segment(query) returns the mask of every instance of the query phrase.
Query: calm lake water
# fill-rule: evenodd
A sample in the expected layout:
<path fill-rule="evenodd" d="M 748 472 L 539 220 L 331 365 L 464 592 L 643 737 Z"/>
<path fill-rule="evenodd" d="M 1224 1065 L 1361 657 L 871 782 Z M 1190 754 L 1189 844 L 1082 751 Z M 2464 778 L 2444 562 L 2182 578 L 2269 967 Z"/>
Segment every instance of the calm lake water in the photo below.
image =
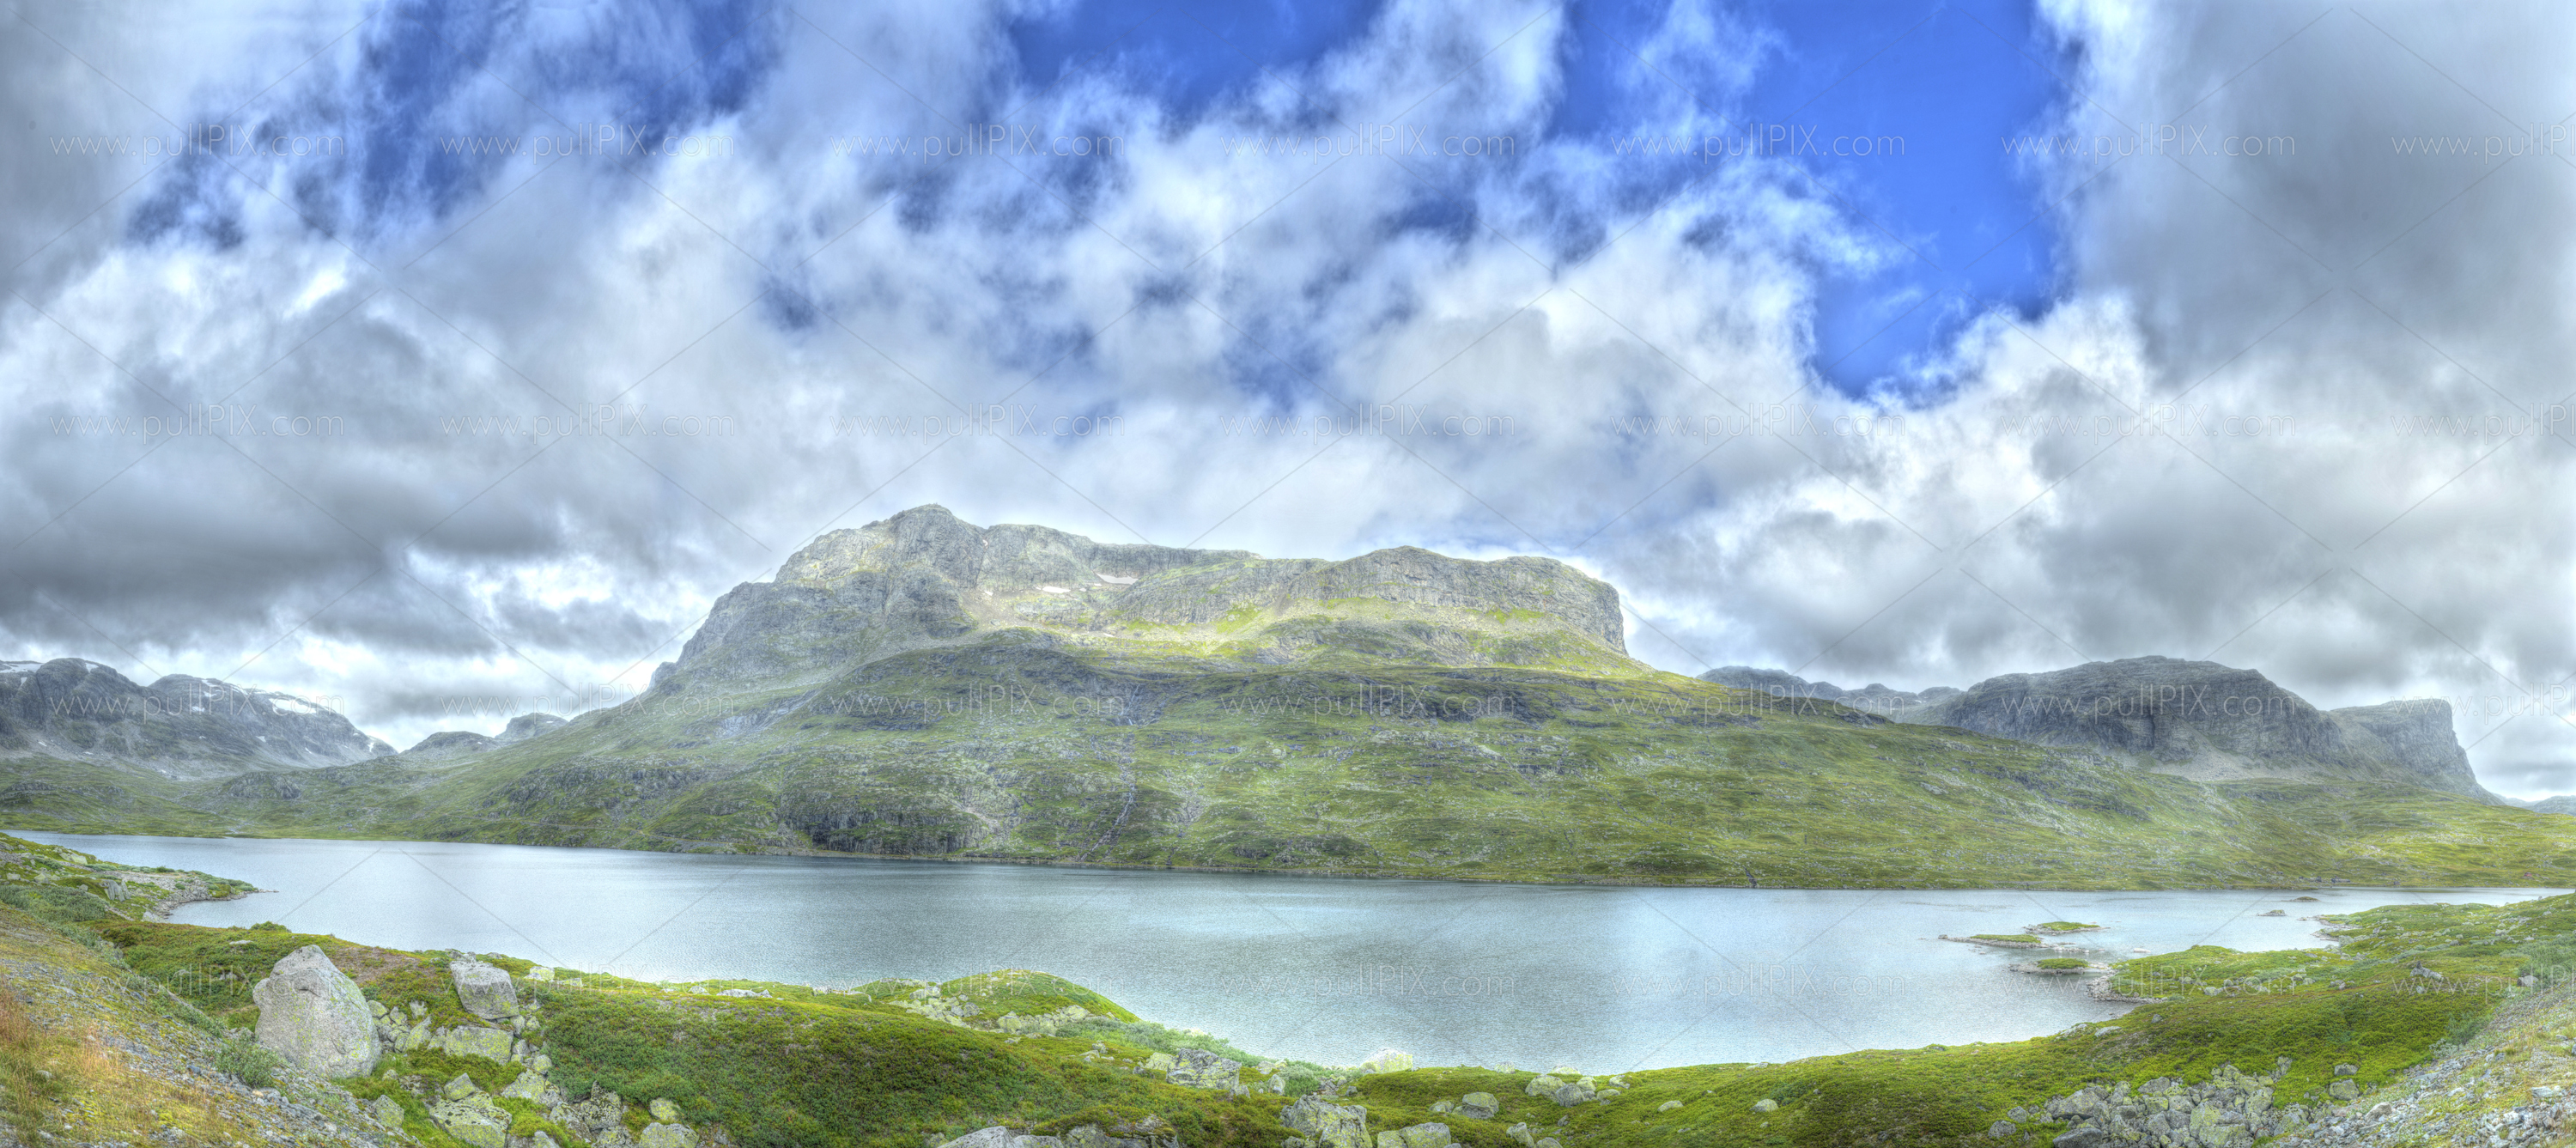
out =
<path fill-rule="evenodd" d="M 2420 901 L 2502 903 L 2560 892 L 2540 889 L 2329 889 L 2299 903 L 2294 892 L 1893 891 L 1564 887 L 656 853 L 468 844 L 19 834 L 120 862 L 194 869 L 250 881 L 277 892 L 181 908 L 175 920 L 211 926 L 274 922 L 401 949 L 460 948 L 645 979 L 745 978 L 842 987 L 892 975 L 941 979 L 1006 967 L 1046 970 L 1092 987 L 1150 1020 L 1211 1031 L 1262 1054 L 1350 1065 L 1385 1047 L 1413 1052 L 1417 1064 L 1573 1065 L 1592 1073 L 1728 1061 L 1773 1061 L 1852 1050 L 2024 1039 L 2126 1010 L 2090 1001 L 2076 981 L 2009 973 L 2015 955 L 1935 939 L 2065 919 L 2106 925 L 2080 940 L 2119 957 L 2210 943 L 2251 950 L 2323 945 L 2303 916 Z"/>

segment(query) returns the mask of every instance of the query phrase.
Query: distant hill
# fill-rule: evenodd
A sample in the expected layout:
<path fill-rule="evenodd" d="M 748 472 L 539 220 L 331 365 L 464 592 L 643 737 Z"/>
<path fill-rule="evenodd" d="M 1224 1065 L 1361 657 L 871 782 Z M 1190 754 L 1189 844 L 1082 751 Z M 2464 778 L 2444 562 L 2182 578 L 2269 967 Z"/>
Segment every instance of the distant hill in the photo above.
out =
<path fill-rule="evenodd" d="M 296 696 L 183 675 L 167 675 L 147 687 L 135 684 L 111 667 L 73 657 L 44 662 L 0 662 L 0 769 L 11 758 L 38 756 L 132 767 L 170 778 L 222 777 L 254 770 L 337 766 L 393 752 L 391 746 L 356 729 L 341 715 Z"/>
<path fill-rule="evenodd" d="M 2208 662 L 2145 656 L 2043 673 L 2000 675 L 1963 690 L 1936 688 L 1909 695 L 1876 685 L 1848 692 L 1772 670 L 1730 666 L 1701 677 L 1792 696 L 1826 697 L 1912 724 L 1944 725 L 2044 745 L 2088 750 L 2141 768 L 2207 781 L 2256 779 L 2393 781 L 2453 793 L 2491 804 L 2507 803 L 2479 785 L 2454 734 L 2448 703 L 2436 700 L 2395 701 L 2323 712 L 2256 672 Z"/>

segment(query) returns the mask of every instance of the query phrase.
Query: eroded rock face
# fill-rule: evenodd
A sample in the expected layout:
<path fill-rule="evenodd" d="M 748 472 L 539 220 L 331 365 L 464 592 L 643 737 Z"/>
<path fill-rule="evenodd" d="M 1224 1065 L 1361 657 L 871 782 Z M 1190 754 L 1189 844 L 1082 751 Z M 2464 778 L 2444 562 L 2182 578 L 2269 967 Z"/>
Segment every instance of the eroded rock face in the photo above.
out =
<path fill-rule="evenodd" d="M 373 1018 L 360 988 L 334 965 L 318 946 L 306 945 L 278 961 L 271 974 L 254 985 L 253 998 L 260 1011 L 256 1029 L 257 1042 L 304 1070 L 329 1078 L 364 1075 L 374 1068 L 378 1051 Z"/>

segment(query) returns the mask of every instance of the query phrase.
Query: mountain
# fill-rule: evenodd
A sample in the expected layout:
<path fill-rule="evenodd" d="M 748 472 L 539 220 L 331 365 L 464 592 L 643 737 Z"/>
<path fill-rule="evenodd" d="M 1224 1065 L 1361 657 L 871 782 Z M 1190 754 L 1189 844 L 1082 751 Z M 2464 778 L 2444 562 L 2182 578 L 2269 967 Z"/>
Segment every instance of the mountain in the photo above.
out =
<path fill-rule="evenodd" d="M 1751 689 L 1661 672 L 1626 655 L 1617 590 L 1558 562 L 1525 556 L 1478 562 L 1402 547 L 1334 561 L 1102 543 L 1040 526 L 973 526 L 932 505 L 815 540 L 768 579 L 734 588 L 642 695 L 553 725 L 532 714 L 521 737 L 439 734 L 403 753 L 339 766 L 154 783 L 77 758 L 12 762 L 0 819 L 23 828 L 454 840 L 726 852 L 813 853 L 1447 878 L 1873 887 L 2280 885 L 2312 880 L 2489 885 L 2576 878 L 2576 821 L 2483 803 L 2420 765 L 2444 744 L 2414 711 L 2343 711 L 2318 727 L 2386 768 L 2313 770 L 2178 776 L 2158 756 L 2187 731 L 2168 723 L 2144 749 L 2106 752 L 2091 727 L 2014 726 L 2028 741 L 1983 732 L 1995 694 L 1860 690 L 1829 701 L 1794 678 Z M 1951 706 L 1960 725 L 1902 724 L 1863 706 L 1905 714 Z M 2091 696 L 2043 682 L 2018 697 Z M 2227 749 L 2218 724 L 2188 734 Z"/>
<path fill-rule="evenodd" d="M 1699 679 L 1745 689 L 1759 690 L 1780 697 L 1800 697 L 1833 700 L 1848 706 L 1884 713 L 1945 699 L 1962 692 L 1952 687 L 1930 687 L 1918 693 L 1897 691 L 1880 683 L 1871 683 L 1856 690 L 1845 690 L 1829 682 L 1810 682 L 1785 671 L 1737 665 L 1730 665 L 1702 673 Z"/>
<path fill-rule="evenodd" d="M 2486 803 L 2534 806 L 2497 797 L 2479 785 L 2454 734 L 2447 702 L 2413 699 L 2323 712 L 2253 670 L 2160 657 L 2141 657 L 2044 673 L 1999 675 L 1963 691 L 1939 686 L 1912 695 L 1875 684 L 1852 692 L 1775 670 L 1732 665 L 1701 674 L 1702 679 L 1793 697 L 1827 698 L 1907 723 L 1952 726 L 1998 737 L 2094 752 L 2142 768 L 2207 781 L 2256 779 L 2393 781 L 2457 794 Z"/>
<path fill-rule="evenodd" d="M 1178 655 L 1209 662 L 1263 665 L 1365 663 L 1389 660 L 1438 665 L 1541 665 L 1632 673 L 1644 668 L 1626 658 L 1616 590 L 1554 560 L 1519 556 L 1490 562 L 1459 560 L 1407 546 L 1342 561 L 1264 559 L 1246 552 L 1104 544 L 1041 526 L 975 527 L 930 504 L 861 528 L 825 534 L 789 559 L 771 582 L 743 584 L 719 599 L 678 660 L 656 675 L 724 689 L 815 683 L 854 666 L 910 651 L 968 643 L 995 632 L 1030 631 L 1059 646 Z"/>
<path fill-rule="evenodd" d="M 2576 815 L 2576 795 L 2556 795 L 2546 798 L 2529 800 L 2508 798 L 2503 799 L 2507 803 L 2520 808 L 2553 814 Z"/>
<path fill-rule="evenodd" d="M 208 778 L 282 767 L 302 769 L 341 765 L 392 752 L 392 747 L 361 732 L 339 714 L 292 695 L 183 675 L 166 675 L 145 688 L 107 666 L 73 657 L 44 662 L 0 662 L 0 764 L 12 758 L 46 757 L 129 766 L 171 778 Z"/>

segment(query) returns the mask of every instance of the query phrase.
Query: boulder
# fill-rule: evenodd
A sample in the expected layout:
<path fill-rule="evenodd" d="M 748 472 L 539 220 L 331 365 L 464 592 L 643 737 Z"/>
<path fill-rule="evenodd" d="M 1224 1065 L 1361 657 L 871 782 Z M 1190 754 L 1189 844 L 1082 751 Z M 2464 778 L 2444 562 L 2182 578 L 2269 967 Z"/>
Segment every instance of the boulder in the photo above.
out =
<path fill-rule="evenodd" d="M 1658 1113 L 1675 1111 L 1685 1106 L 1681 1100 L 1668 1100 L 1657 1107 Z"/>
<path fill-rule="evenodd" d="M 444 1100 L 459 1100 L 474 1095 L 480 1091 L 479 1087 L 466 1073 L 459 1073 L 441 1087 L 441 1095 Z"/>
<path fill-rule="evenodd" d="M 1551 1097 L 1557 1089 L 1567 1083 L 1552 1075 L 1542 1074 L 1535 1077 L 1525 1085 L 1525 1094 L 1534 1097 Z"/>
<path fill-rule="evenodd" d="M 430 1117 L 441 1129 L 472 1148 L 507 1148 L 507 1131 L 511 1117 L 487 1096 L 478 1093 L 459 1098 L 441 1099 L 430 1106 Z"/>
<path fill-rule="evenodd" d="M 1493 1118 L 1499 1111 L 1500 1103 L 1493 1094 L 1485 1092 L 1472 1092 L 1464 1096 L 1459 1103 L 1456 1110 L 1460 1115 L 1472 1119 L 1484 1120 Z"/>
<path fill-rule="evenodd" d="M 694 1133 L 684 1125 L 673 1123 L 653 1123 L 647 1125 L 637 1139 L 638 1148 L 693 1148 L 697 1139 Z"/>
<path fill-rule="evenodd" d="M 2110 1136 L 2101 1129 L 2089 1127 L 2081 1127 L 2055 1137 L 2052 1141 L 2052 1148 L 2102 1148 L 2110 1142 Z"/>
<path fill-rule="evenodd" d="M 550 1110 L 549 1117 L 595 1148 L 609 1148 L 630 1142 L 624 1124 L 625 1103 L 617 1093 L 602 1090 L 580 1102 L 561 1105 Z"/>
<path fill-rule="evenodd" d="M 1282 1123 L 1318 1148 L 1371 1148 L 1365 1130 L 1366 1109 L 1358 1106 L 1339 1106 L 1311 1093 L 1282 1111 Z"/>
<path fill-rule="evenodd" d="M 1174 1063 L 1167 1071 L 1167 1079 L 1173 1084 L 1188 1087 L 1222 1090 L 1231 1090 L 1239 1086 L 1241 1063 L 1203 1050 L 1185 1048 L 1174 1054 Z"/>
<path fill-rule="evenodd" d="M 386 1128 L 398 1130 L 402 1127 L 405 1114 L 401 1104 L 389 1096 L 380 1095 L 369 1102 L 366 1111 L 373 1120 Z"/>
<path fill-rule="evenodd" d="M 463 957 L 450 962 L 449 967 L 461 1006 L 468 1012 L 487 1020 L 498 1020 L 518 1015 L 519 1007 L 515 986 L 507 972 L 478 959 Z"/>
<path fill-rule="evenodd" d="M 527 1100 L 544 1107 L 551 1107 L 562 1099 L 558 1090 L 554 1089 L 543 1073 L 527 1069 L 502 1089 L 500 1096 Z"/>
<path fill-rule="evenodd" d="M 655 1098 L 647 1104 L 648 1111 L 654 1122 L 671 1123 L 681 1123 L 681 1113 L 676 1104 L 668 1098 Z"/>
<path fill-rule="evenodd" d="M 2015 1124 L 2007 1120 L 1997 1120 L 1990 1125 L 1987 1133 L 1990 1137 L 2001 1139 L 2017 1135 L 2018 1129 Z"/>
<path fill-rule="evenodd" d="M 353 981 L 336 968 L 318 946 L 307 945 L 279 960 L 268 977 L 255 984 L 252 996 L 260 1011 L 256 1029 L 257 1042 L 299 1068 L 324 1077 L 360 1076 L 372 1071 L 379 1051 L 368 1001 Z"/>
<path fill-rule="evenodd" d="M 1404 1129 L 1382 1133 L 1377 1137 L 1379 1148 L 1447 1148 L 1455 1142 L 1447 1124 L 1426 1122 L 1409 1126 Z"/>
<path fill-rule="evenodd" d="M 1595 1093 L 1579 1083 L 1566 1083 L 1558 1087 L 1551 1095 L 1554 1102 L 1563 1107 L 1577 1106 L 1594 1099 Z"/>
<path fill-rule="evenodd" d="M 947 1142 L 941 1148 L 1013 1148 L 1013 1142 L 1020 1138 L 1008 1127 L 994 1126 L 985 1128 Z"/>
<path fill-rule="evenodd" d="M 1525 1148 L 1531 1148 L 1535 1141 L 1535 1135 L 1529 1124 L 1522 1122 L 1517 1122 L 1506 1129 L 1506 1134 L 1511 1140 Z"/>
<path fill-rule="evenodd" d="M 436 1032 L 426 1044 L 439 1051 L 456 1056 L 476 1056 L 498 1063 L 511 1063 L 514 1040 L 508 1030 L 460 1025 Z"/>
<path fill-rule="evenodd" d="M 2338 1101 L 2351 1101 L 2357 1099 L 2360 1093 L 2358 1085 L 2351 1079 L 2336 1079 L 2327 1087 L 2327 1095 Z"/>
<path fill-rule="evenodd" d="M 1363 1071 L 1371 1074 L 1410 1071 L 1414 1066 L 1412 1057 L 1409 1053 L 1388 1049 L 1379 1052 L 1362 1062 L 1361 1067 Z"/>
<path fill-rule="evenodd" d="M 1751 1110 L 1757 1113 L 1769 1113 L 1777 1111 L 1779 1106 L 1776 1100 L 1766 1097 L 1755 1102 Z"/>

